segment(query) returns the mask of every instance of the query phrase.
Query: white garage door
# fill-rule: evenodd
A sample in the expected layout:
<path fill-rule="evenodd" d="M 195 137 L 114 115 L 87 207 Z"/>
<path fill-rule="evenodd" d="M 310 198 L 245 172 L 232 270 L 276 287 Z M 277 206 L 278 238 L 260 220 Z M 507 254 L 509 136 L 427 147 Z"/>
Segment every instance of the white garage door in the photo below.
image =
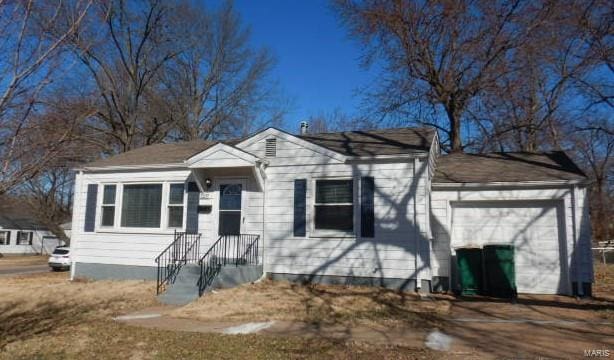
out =
<path fill-rule="evenodd" d="M 459 203 L 453 206 L 453 222 L 452 247 L 471 245 L 500 244 L 513 244 L 515 248 L 515 265 L 517 289 L 519 293 L 548 294 L 567 293 L 567 280 L 563 275 L 561 257 L 565 253 L 560 251 L 559 242 L 558 208 L 554 202 L 499 201 L 501 202 L 491 202 Z"/>

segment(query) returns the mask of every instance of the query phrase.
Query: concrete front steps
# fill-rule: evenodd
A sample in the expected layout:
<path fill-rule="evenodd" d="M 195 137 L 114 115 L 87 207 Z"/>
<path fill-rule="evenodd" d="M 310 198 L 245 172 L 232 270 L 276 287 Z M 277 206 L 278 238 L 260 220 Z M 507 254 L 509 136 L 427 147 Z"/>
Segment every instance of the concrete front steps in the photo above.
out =
<path fill-rule="evenodd" d="M 193 301 L 199 298 L 198 282 L 200 275 L 200 267 L 196 264 L 187 264 L 182 267 L 177 276 L 174 283 L 169 285 L 164 293 L 158 296 L 158 299 L 161 303 L 175 305 L 184 305 Z M 263 271 L 262 265 L 227 265 L 221 267 L 219 272 L 212 281 L 211 285 L 206 288 L 205 292 L 222 288 L 231 288 L 246 283 L 254 282 L 262 277 Z"/>

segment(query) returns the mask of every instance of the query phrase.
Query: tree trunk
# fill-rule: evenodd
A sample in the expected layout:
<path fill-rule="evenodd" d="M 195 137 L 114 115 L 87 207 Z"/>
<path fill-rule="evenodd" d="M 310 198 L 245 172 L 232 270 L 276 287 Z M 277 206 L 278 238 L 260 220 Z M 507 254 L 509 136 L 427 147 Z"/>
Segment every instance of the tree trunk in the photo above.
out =
<path fill-rule="evenodd" d="M 461 132 L 461 126 L 460 113 L 457 109 L 456 105 L 453 103 L 448 106 L 446 110 L 449 121 L 450 127 L 450 152 L 463 152 Z"/>

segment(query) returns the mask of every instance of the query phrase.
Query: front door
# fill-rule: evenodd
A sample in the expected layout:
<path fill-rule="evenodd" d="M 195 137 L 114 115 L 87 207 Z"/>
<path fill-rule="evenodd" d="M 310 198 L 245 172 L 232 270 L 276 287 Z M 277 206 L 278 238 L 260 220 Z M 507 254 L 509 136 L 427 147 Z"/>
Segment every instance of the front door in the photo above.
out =
<path fill-rule="evenodd" d="M 242 180 L 221 180 L 219 183 L 219 204 L 218 235 L 235 235 L 240 234 L 243 220 L 242 207 L 243 203 L 242 194 L 245 189 L 245 182 Z"/>

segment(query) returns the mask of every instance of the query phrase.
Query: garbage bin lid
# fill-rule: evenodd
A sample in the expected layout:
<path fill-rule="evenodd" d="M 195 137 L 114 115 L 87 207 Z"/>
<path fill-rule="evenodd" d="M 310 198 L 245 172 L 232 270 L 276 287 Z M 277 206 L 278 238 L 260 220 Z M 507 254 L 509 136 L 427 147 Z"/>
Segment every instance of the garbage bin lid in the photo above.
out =
<path fill-rule="evenodd" d="M 480 249 L 483 247 L 479 245 L 475 245 L 469 244 L 471 245 L 466 245 L 455 247 L 454 246 L 454 250 L 471 249 Z"/>

